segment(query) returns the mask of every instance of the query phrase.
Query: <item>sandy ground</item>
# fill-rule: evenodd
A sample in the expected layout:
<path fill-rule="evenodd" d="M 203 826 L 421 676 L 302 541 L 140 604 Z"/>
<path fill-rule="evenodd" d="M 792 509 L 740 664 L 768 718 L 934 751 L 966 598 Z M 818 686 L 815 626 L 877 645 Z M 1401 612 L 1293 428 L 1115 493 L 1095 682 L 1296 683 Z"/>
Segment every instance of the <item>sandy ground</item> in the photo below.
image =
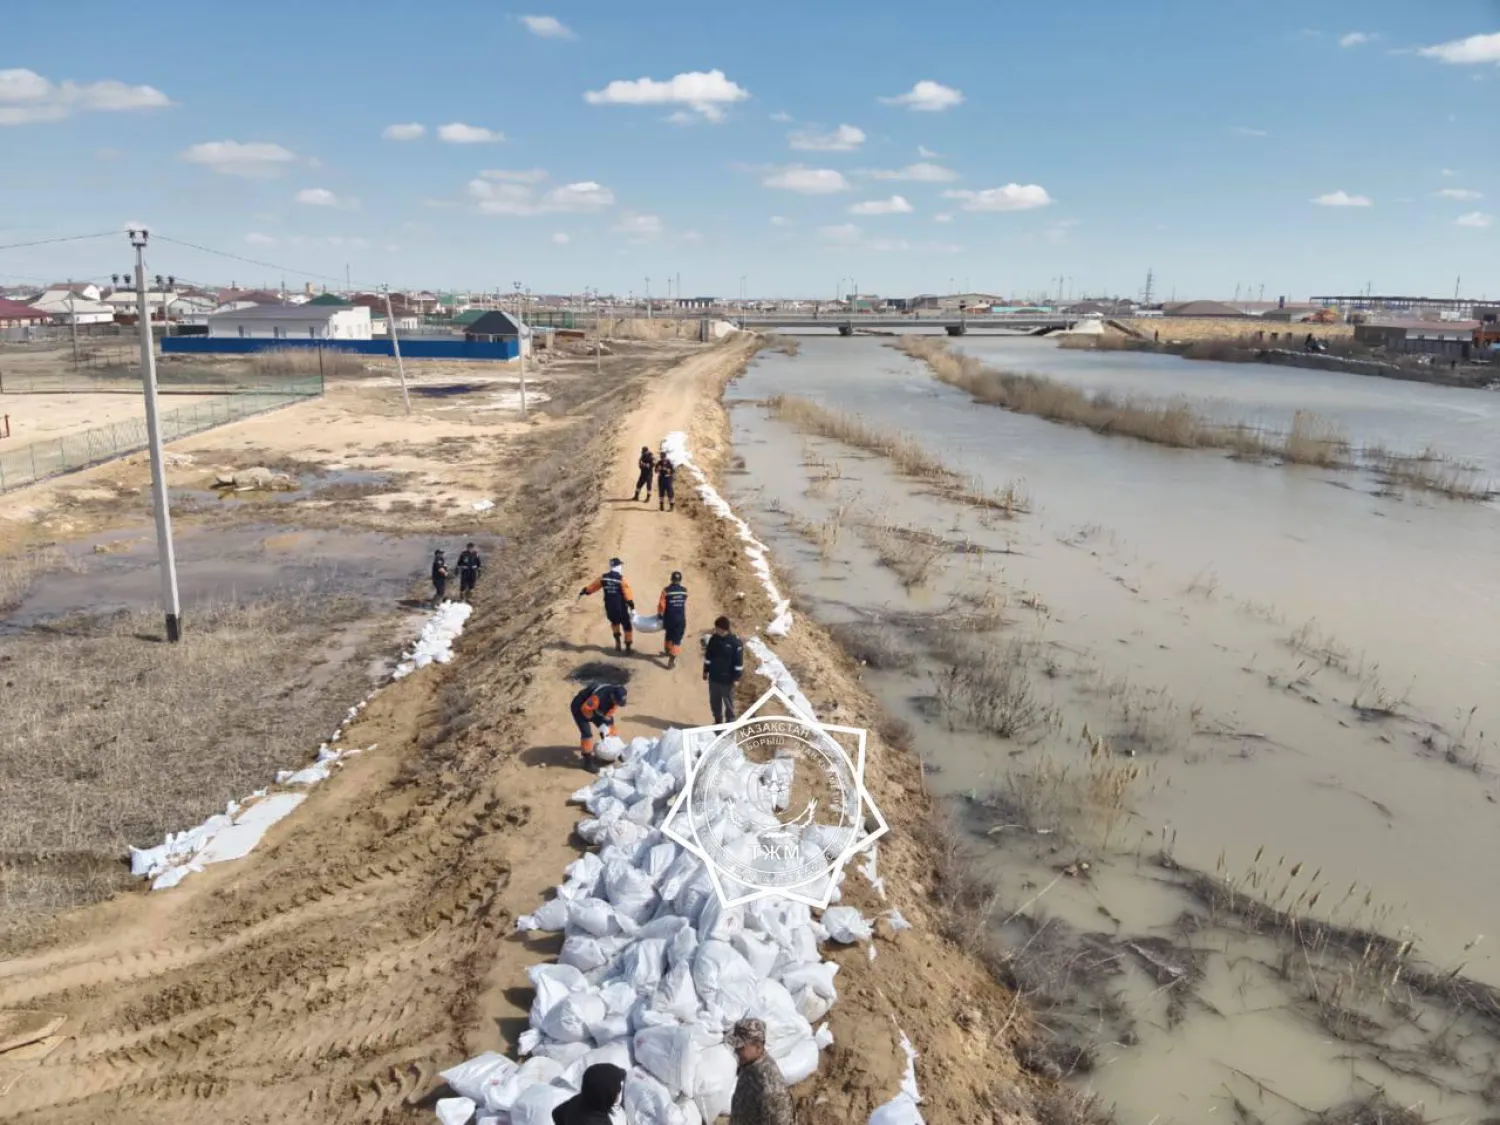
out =
<path fill-rule="evenodd" d="M 431 1122 L 439 1070 L 481 1049 L 513 1047 L 531 1000 L 525 968 L 557 954 L 557 938 L 515 934 L 514 919 L 536 907 L 577 852 L 567 795 L 579 785 L 567 672 L 606 649 L 609 631 L 597 604 L 575 602 L 576 588 L 617 552 L 644 600 L 678 567 L 685 572 L 694 628 L 724 609 L 753 627 L 770 616 L 737 539 L 687 493 L 672 514 L 628 502 L 633 448 L 685 428 L 701 464 L 714 468 L 728 451 L 719 391 L 752 350 L 742 340 L 692 357 L 517 437 L 516 492 L 500 499 L 496 527 L 524 535 L 490 578 L 455 664 L 409 678 L 379 694 L 346 738 L 377 745 L 312 796 L 248 861 L 214 868 L 167 893 L 130 895 L 66 918 L 51 939 L 0 963 L 0 1007 L 63 1012 L 67 1037 L 47 1058 L 0 1073 L 0 1120 L 32 1124 L 222 1122 Z M 833 954 L 842 964 L 832 1021 L 835 1043 L 797 1097 L 802 1125 L 858 1122 L 896 1093 L 903 1065 L 898 1028 L 914 1041 L 928 1121 L 1034 1123 L 1030 1092 L 1007 1045 L 1026 1020 L 978 962 L 942 940 L 931 895 L 938 877 L 929 806 L 917 761 L 874 743 L 871 791 L 895 830 L 880 852 L 890 903 L 852 874 L 845 899 L 869 911 L 897 905 L 917 928 L 880 938 L 876 963 L 859 947 Z M 874 726 L 877 715 L 845 660 L 815 628 L 803 621 L 779 650 L 823 716 Z M 691 661 L 671 673 L 647 653 L 635 657 L 625 736 L 705 721 L 708 701 Z"/>
<path fill-rule="evenodd" d="M 114 423 L 144 419 L 144 402 L 140 394 L 105 393 L 91 394 L 6 394 L 0 397 L 0 413 L 8 416 L 11 436 L 0 452 L 12 452 L 18 447 L 34 441 L 58 438 Z M 166 411 L 203 401 L 212 396 L 172 395 L 161 398 L 161 410 Z"/>

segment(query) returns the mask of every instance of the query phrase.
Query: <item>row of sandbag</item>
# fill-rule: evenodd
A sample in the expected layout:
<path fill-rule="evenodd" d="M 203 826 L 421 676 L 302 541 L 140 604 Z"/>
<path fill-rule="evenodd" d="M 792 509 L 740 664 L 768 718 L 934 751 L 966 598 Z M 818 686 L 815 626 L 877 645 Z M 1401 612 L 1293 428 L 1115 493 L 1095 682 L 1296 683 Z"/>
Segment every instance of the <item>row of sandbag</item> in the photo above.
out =
<path fill-rule="evenodd" d="M 566 936 L 558 963 L 530 970 L 536 994 L 520 1045 L 522 1064 L 490 1052 L 443 1073 L 459 1097 L 438 1105 L 445 1125 L 460 1125 L 475 1118 L 483 1125 L 550 1125 L 552 1109 L 579 1089 L 583 1070 L 602 1061 L 627 1070 L 623 1102 L 625 1119 L 635 1125 L 700 1125 L 728 1112 L 736 1075 L 735 1058 L 722 1037 L 734 1020 L 759 1017 L 767 1026 L 767 1048 L 791 1085 L 816 1072 L 819 1050 L 833 1042 L 827 1028 L 813 1030 L 835 1001 L 837 965 L 819 958 L 819 940 L 868 941 L 871 928 L 852 907 L 832 907 L 815 923 L 807 906 L 777 896 L 734 907 L 723 907 L 702 861 L 658 830 L 686 774 L 682 733 L 674 730 L 657 739 L 637 739 L 627 748 L 615 739 L 607 751 L 623 760 L 573 796 L 593 814 L 578 826 L 581 836 L 602 848 L 571 863 L 555 897 L 517 923 L 522 930 L 560 931 Z"/>

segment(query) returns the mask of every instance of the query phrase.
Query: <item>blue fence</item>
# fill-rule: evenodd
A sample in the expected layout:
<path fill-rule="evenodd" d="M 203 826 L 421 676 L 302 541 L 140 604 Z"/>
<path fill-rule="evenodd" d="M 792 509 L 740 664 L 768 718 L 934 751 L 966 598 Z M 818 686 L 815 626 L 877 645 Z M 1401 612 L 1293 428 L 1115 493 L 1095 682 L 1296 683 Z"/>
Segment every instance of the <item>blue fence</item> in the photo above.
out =
<path fill-rule="evenodd" d="M 201 337 L 168 337 L 161 340 L 162 352 L 182 354 L 230 354 L 239 355 L 270 351 L 303 350 L 314 351 L 320 349 L 366 355 L 394 356 L 392 340 L 334 340 L 254 338 Z M 403 358 L 469 360 L 513 360 L 519 355 L 518 340 L 474 341 L 458 338 L 439 339 L 416 337 L 399 340 Z"/>

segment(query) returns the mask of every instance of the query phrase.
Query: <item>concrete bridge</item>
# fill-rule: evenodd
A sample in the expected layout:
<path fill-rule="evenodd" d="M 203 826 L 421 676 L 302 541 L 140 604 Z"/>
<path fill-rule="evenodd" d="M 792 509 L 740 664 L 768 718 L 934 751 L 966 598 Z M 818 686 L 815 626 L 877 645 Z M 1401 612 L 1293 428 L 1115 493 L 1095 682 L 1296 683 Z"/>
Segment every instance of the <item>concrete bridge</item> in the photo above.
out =
<path fill-rule="evenodd" d="M 837 314 L 821 317 L 802 314 L 756 314 L 726 317 L 744 329 L 836 329 L 841 336 L 852 336 L 856 331 L 869 330 L 891 331 L 928 329 L 945 331 L 949 336 L 962 336 L 972 332 L 999 331 L 1037 335 L 1072 327 L 1081 318 L 1067 315 L 1045 315 L 988 314 L 967 316 L 947 314 L 913 315 L 860 313 L 856 314 Z"/>

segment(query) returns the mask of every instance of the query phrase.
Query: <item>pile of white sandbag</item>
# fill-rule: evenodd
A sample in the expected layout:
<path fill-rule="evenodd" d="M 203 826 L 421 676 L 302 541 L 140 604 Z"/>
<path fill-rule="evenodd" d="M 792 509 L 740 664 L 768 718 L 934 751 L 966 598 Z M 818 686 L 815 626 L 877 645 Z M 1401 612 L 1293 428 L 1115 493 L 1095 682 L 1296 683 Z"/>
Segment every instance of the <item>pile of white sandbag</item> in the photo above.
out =
<path fill-rule="evenodd" d="M 700 1125 L 728 1112 L 736 1078 L 735 1055 L 722 1039 L 735 1020 L 758 1017 L 767 1025 L 767 1048 L 789 1083 L 801 1082 L 817 1070 L 819 1051 L 833 1042 L 826 1027 L 813 1031 L 836 999 L 836 964 L 820 959 L 817 940 L 869 940 L 870 927 L 852 907 L 832 907 L 817 924 L 806 905 L 775 896 L 734 907 L 723 907 L 702 861 L 659 832 L 686 772 L 682 732 L 671 730 L 658 739 L 606 740 L 609 752 L 623 761 L 573 796 L 591 813 L 578 832 L 601 849 L 572 862 L 554 898 L 517 922 L 522 930 L 560 931 L 566 934 L 559 962 L 529 970 L 536 993 L 520 1048 L 522 1064 L 490 1052 L 443 1073 L 457 1096 L 437 1103 L 442 1125 L 550 1125 L 552 1109 L 579 1090 L 584 1069 L 607 1061 L 625 1068 L 624 1116 L 632 1125 Z"/>

